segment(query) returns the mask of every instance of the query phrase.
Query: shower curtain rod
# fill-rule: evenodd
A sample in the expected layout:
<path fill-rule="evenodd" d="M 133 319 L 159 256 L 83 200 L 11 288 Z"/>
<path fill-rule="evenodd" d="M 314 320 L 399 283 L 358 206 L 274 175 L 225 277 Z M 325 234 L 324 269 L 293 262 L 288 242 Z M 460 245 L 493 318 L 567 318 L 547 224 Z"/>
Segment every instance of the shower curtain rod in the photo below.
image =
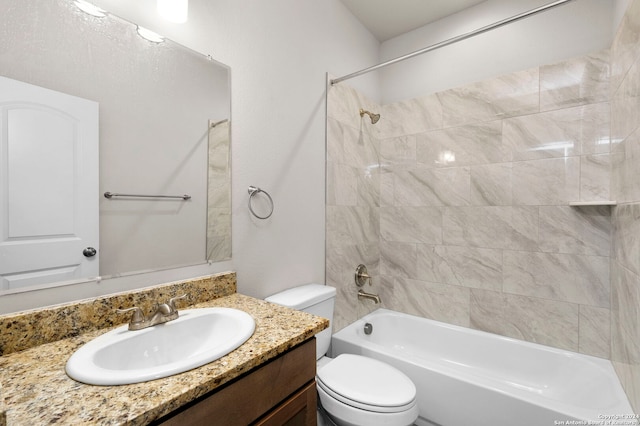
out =
<path fill-rule="evenodd" d="M 458 42 L 489 31 L 494 29 L 528 17 L 575 0 L 558 0 L 547 4 L 502 20 L 466 33 L 429 46 L 405 55 L 359 71 L 337 78 L 330 81 L 331 85 L 374 71 L 379 69 L 414 57 Z"/>

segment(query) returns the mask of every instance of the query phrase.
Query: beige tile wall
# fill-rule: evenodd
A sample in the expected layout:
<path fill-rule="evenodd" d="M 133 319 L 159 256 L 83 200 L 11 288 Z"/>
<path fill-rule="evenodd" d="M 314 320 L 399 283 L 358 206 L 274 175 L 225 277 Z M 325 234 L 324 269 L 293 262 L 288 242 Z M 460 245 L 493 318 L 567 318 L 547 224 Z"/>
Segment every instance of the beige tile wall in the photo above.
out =
<path fill-rule="evenodd" d="M 611 75 L 612 171 L 612 193 L 619 203 L 612 214 L 613 232 L 613 243 L 611 269 L 612 305 L 612 335 L 611 358 L 629 398 L 636 412 L 640 411 L 640 232 L 640 167 L 638 162 L 640 152 L 640 1 L 633 0 L 625 16 L 612 46 Z"/>
<path fill-rule="evenodd" d="M 357 301 L 353 273 L 358 264 L 363 262 L 374 276 L 373 285 L 365 290 L 379 293 L 386 308 L 606 358 L 610 357 L 610 278 L 611 220 L 610 207 L 569 207 L 569 202 L 606 200 L 610 198 L 609 50 L 555 64 L 522 71 L 416 99 L 378 107 L 344 84 L 329 89 L 327 229 L 327 282 L 340 290 L 335 321 L 338 329 L 377 307 L 369 301 Z M 376 126 L 357 113 L 361 107 L 383 114 Z"/>

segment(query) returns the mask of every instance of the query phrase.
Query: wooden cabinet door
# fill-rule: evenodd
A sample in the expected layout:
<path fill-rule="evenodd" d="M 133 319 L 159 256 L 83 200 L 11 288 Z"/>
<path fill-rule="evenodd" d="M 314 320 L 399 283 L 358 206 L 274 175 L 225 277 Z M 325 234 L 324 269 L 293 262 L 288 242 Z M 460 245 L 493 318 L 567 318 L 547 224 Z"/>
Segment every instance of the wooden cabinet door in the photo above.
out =
<path fill-rule="evenodd" d="M 314 380 L 294 394 L 264 417 L 255 423 L 256 426 L 315 426 L 317 422 L 317 401 L 316 384 Z"/>

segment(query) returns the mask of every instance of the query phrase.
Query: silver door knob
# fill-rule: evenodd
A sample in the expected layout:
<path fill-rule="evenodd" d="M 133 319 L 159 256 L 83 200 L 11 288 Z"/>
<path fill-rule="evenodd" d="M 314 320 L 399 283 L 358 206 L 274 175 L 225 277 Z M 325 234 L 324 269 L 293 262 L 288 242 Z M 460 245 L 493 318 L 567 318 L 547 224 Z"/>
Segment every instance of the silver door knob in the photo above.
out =
<path fill-rule="evenodd" d="M 97 250 L 95 248 L 91 247 L 87 247 L 82 252 L 85 257 L 92 257 L 96 255 L 97 254 Z"/>

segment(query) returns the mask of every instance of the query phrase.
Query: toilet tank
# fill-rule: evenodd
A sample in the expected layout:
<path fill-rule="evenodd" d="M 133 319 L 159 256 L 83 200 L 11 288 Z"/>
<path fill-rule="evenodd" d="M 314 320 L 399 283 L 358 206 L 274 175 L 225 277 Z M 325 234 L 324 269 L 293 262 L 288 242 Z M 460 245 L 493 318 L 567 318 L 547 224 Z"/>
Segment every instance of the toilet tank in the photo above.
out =
<path fill-rule="evenodd" d="M 328 319 L 331 322 L 329 328 L 324 330 L 316 335 L 316 359 L 319 359 L 327 353 L 330 344 L 332 331 L 332 323 L 336 294 L 336 288 L 319 284 L 307 284 L 279 292 L 266 298 L 266 301 L 302 311 Z"/>

